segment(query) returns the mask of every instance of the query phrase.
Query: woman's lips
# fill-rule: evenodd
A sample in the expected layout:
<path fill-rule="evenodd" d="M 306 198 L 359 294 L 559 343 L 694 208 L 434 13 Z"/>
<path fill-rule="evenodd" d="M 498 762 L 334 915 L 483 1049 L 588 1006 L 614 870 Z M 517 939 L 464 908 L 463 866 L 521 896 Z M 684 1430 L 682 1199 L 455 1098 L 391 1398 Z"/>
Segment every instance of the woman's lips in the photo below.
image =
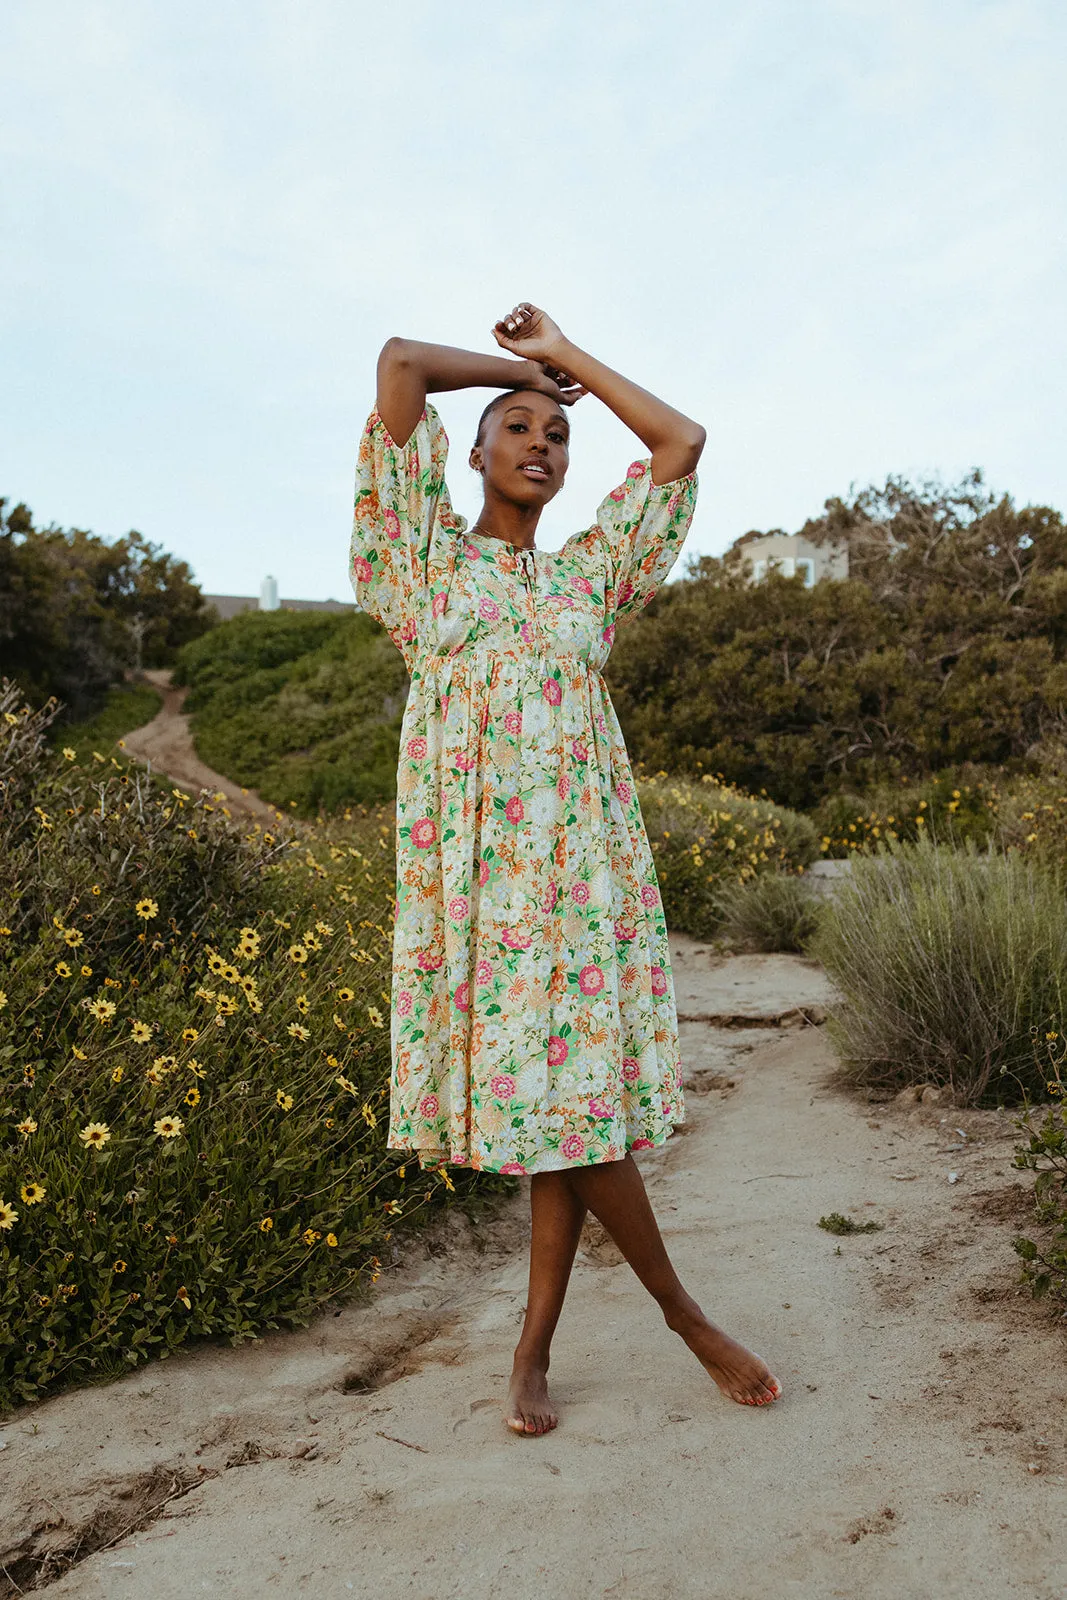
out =
<path fill-rule="evenodd" d="M 551 469 L 544 463 L 537 461 L 528 461 L 521 464 L 519 470 L 528 476 L 538 481 L 546 481 L 551 475 Z"/>

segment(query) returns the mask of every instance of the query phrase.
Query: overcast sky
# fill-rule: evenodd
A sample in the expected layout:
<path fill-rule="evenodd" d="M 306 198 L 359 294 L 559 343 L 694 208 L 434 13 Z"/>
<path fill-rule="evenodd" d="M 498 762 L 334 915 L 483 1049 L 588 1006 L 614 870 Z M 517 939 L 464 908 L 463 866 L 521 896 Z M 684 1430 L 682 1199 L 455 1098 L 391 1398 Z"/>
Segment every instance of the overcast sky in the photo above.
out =
<path fill-rule="evenodd" d="M 115 537 L 134 527 L 188 560 L 208 592 L 253 593 L 271 571 L 285 596 L 350 598 L 346 562 L 354 463 L 381 342 L 393 332 L 489 350 L 491 323 L 518 298 L 543 304 L 571 337 L 704 422 L 709 435 L 690 550 L 718 552 L 747 528 L 796 527 L 829 496 L 894 472 L 956 476 L 978 464 L 996 488 L 1067 511 L 1064 72 L 1067 65 L 1067 7 L 1059 0 L 663 0 L 540 0 L 538 6 L 430 1 L 27 0 L 2 9 L 0 56 L 0 494 L 27 501 L 37 517 Z M 552 548 L 585 522 L 641 446 L 591 398 L 575 412 L 571 475 L 538 534 Z M 465 461 L 483 391 L 439 402 L 453 445 L 449 482 L 460 510 L 476 511 L 475 481 Z"/>

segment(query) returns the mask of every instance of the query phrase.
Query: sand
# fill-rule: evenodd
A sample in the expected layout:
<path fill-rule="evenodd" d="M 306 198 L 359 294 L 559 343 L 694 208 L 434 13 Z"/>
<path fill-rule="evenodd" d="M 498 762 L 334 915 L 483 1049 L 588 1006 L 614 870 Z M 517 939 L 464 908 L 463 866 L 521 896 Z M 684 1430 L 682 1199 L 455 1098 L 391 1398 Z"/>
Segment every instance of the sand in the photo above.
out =
<path fill-rule="evenodd" d="M 0 1561 L 25 1589 L 40 1574 L 49 1596 L 171 1600 L 196 1594 L 511 1600 L 698 1600 L 950 1597 L 1062 1600 L 1067 1591 L 1065 1410 L 1067 1359 L 1062 1323 L 1019 1290 L 1011 1237 L 1028 1226 L 1028 1178 L 1013 1169 L 1011 1115 L 877 1103 L 830 1086 L 833 1060 L 824 1029 L 798 1016 L 826 1006 L 826 980 L 810 963 L 777 956 L 716 960 L 691 940 L 673 940 L 680 1011 L 721 1020 L 683 1022 L 690 1118 L 684 1131 L 640 1161 L 668 1242 L 687 1284 L 716 1319 L 766 1357 L 785 1386 L 784 1398 L 768 1409 L 740 1408 L 724 1398 L 673 1335 L 600 1230 L 588 1229 L 557 1339 L 551 1378 L 562 1425 L 546 1438 L 521 1439 L 506 1431 L 499 1410 L 524 1301 L 525 1196 L 472 1227 L 455 1214 L 380 1282 L 373 1301 L 241 1349 L 203 1348 L 18 1414 L 0 1434 Z M 816 1225 L 831 1210 L 882 1223 L 882 1231 L 836 1239 Z"/>

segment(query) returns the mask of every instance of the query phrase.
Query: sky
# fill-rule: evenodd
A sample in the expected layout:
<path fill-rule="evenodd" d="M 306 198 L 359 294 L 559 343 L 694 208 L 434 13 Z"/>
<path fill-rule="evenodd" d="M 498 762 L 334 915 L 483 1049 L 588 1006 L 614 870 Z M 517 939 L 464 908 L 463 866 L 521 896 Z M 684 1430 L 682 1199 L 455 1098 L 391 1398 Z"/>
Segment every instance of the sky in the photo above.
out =
<path fill-rule="evenodd" d="M 23 0 L 0 18 L 0 494 L 29 503 L 38 522 L 89 528 L 109 540 L 135 528 L 189 562 L 207 593 L 254 594 L 270 572 L 284 597 L 351 599 L 346 569 L 355 460 L 381 345 L 392 333 L 490 351 L 492 323 L 520 298 L 544 306 L 569 337 L 702 422 L 709 433 L 689 551 L 718 553 L 749 528 L 798 527 L 829 498 L 894 473 L 954 479 L 978 465 L 994 489 L 1067 511 L 1067 170 L 1062 90 L 1067 59 L 1067 6 L 1054 0 L 664 0 L 653 6 L 585 0 L 367 4 L 367 0 Z M 572 413 L 572 471 L 537 535 L 551 549 L 585 524 L 643 446 L 591 396 Z M 443 395 L 438 405 L 453 444 L 447 479 L 457 508 L 473 517 L 480 501 L 465 457 L 489 392 Z"/>

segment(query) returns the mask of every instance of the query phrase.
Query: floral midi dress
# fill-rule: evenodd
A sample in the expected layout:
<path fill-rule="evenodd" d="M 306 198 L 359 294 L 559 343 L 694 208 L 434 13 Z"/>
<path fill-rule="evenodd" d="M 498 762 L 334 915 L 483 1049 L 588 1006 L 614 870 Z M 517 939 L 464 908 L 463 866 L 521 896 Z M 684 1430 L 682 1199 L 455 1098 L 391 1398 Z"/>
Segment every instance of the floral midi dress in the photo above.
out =
<path fill-rule="evenodd" d="M 429 404 L 409 441 L 398 447 L 375 412 L 363 433 L 357 475 L 351 573 L 358 606 L 381 622 L 403 654 L 411 680 L 402 726 L 397 784 L 397 867 L 391 1013 L 392 1070 L 389 1148 L 416 1152 L 422 1168 L 449 1162 L 502 1173 L 534 1173 L 620 1159 L 628 1152 L 661 1144 L 684 1115 L 674 994 L 663 905 L 623 737 L 602 674 L 616 628 L 646 605 L 677 559 L 695 508 L 696 475 L 654 486 L 649 461 L 637 461 L 601 504 L 596 521 L 556 551 L 520 550 L 468 526 L 451 508 L 444 477 L 448 438 Z"/>

